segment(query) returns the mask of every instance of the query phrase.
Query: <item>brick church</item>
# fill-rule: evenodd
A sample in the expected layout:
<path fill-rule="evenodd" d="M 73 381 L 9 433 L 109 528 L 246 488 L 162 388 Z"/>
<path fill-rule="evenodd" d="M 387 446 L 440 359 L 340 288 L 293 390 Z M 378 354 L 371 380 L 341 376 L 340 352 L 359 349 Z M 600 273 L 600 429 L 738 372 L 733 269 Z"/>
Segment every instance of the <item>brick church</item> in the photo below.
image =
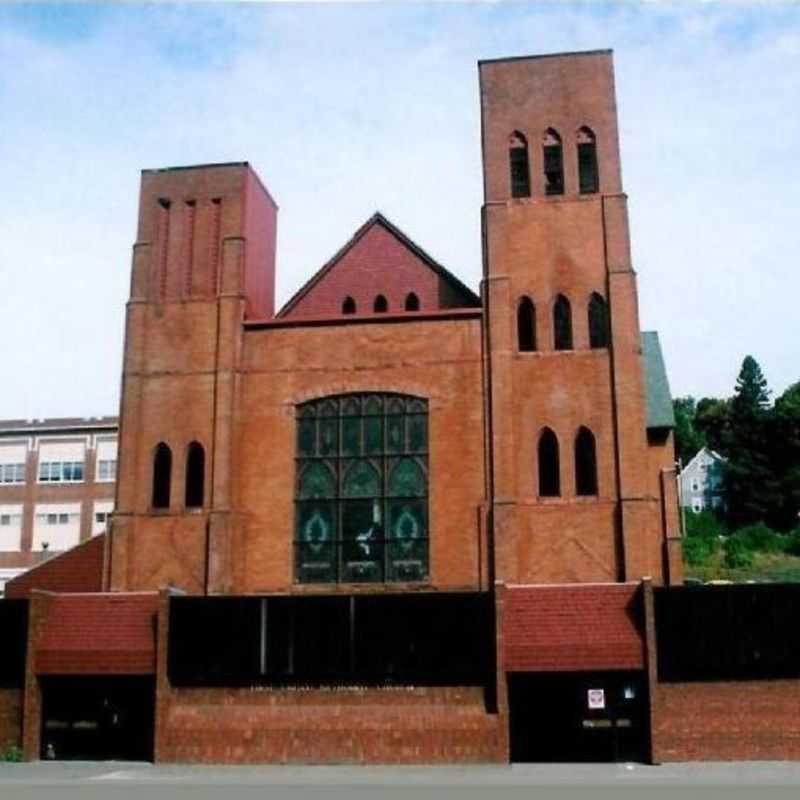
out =
<path fill-rule="evenodd" d="M 612 54 L 593 52 L 484 61 L 479 64 L 484 198 L 482 211 L 483 275 L 479 295 L 378 212 L 280 309 L 274 305 L 277 203 L 247 162 L 144 170 L 126 324 L 115 510 L 107 532 L 9 582 L 0 620 L 20 641 L 0 692 L 0 737 L 19 742 L 28 758 L 142 758 L 160 761 L 403 763 L 735 757 L 737 746 L 702 729 L 693 683 L 658 650 L 683 613 L 663 592 L 683 590 L 670 397 L 658 336 L 640 331 L 619 151 Z M 749 683 L 784 706 L 779 681 Z M 797 755 L 773 741 L 772 758 Z"/>

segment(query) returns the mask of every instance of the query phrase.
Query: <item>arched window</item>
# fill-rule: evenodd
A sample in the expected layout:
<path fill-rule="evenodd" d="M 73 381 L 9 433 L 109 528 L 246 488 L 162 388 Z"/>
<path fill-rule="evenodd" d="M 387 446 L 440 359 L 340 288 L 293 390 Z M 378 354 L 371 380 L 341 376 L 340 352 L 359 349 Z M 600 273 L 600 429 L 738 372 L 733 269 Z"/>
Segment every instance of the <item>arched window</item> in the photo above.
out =
<path fill-rule="evenodd" d="M 549 428 L 544 428 L 539 438 L 538 449 L 539 483 L 539 496 L 546 497 L 560 496 L 560 466 L 558 441 L 554 432 Z"/>
<path fill-rule="evenodd" d="M 354 300 L 351 296 L 347 296 L 344 300 L 342 304 L 342 314 L 354 314 L 356 311 L 356 304 Z"/>
<path fill-rule="evenodd" d="M 579 181 L 579 193 L 594 193 L 598 191 L 599 181 L 595 135 L 590 128 L 584 126 L 579 129 L 577 135 L 577 150 Z"/>
<path fill-rule="evenodd" d="M 405 311 L 418 311 L 420 308 L 420 304 L 418 296 L 414 292 L 410 292 L 406 297 L 405 302 Z"/>
<path fill-rule="evenodd" d="M 170 507 L 171 480 L 172 454 L 170 448 L 162 442 L 157 445 L 154 453 L 153 464 L 152 497 L 152 507 L 158 509 L 166 509 Z"/>
<path fill-rule="evenodd" d="M 379 582 L 424 580 L 428 574 L 427 448 L 428 442 L 428 409 L 426 399 L 396 394 L 364 393 L 328 397 L 302 404 L 297 409 L 297 474 L 295 532 L 296 573 L 298 582 Z"/>
<path fill-rule="evenodd" d="M 532 301 L 527 297 L 523 297 L 518 304 L 517 315 L 518 347 L 520 352 L 531 352 L 536 350 L 536 322 L 535 307 Z"/>
<path fill-rule="evenodd" d="M 588 317 L 590 344 L 591 348 L 606 348 L 609 344 L 609 323 L 607 303 L 603 297 L 597 293 L 593 293 L 590 299 L 588 309 Z"/>
<path fill-rule="evenodd" d="M 545 195 L 560 195 L 564 193 L 564 181 L 562 143 L 559 134 L 553 128 L 548 128 L 543 137 L 543 164 L 545 179 Z"/>
<path fill-rule="evenodd" d="M 388 311 L 388 303 L 386 298 L 381 294 L 375 298 L 373 308 L 374 312 L 379 313 L 384 313 Z"/>
<path fill-rule="evenodd" d="M 190 444 L 187 452 L 186 471 L 185 504 L 186 508 L 201 508 L 204 503 L 204 489 L 205 455 L 203 446 L 194 440 Z"/>
<path fill-rule="evenodd" d="M 575 442 L 575 475 L 576 493 L 580 496 L 590 496 L 597 495 L 597 471 L 595 437 L 587 427 L 580 427 Z"/>
<path fill-rule="evenodd" d="M 522 133 L 514 131 L 509 138 L 509 157 L 511 192 L 511 197 L 530 197 L 530 182 L 527 140 Z"/>
<path fill-rule="evenodd" d="M 571 307 L 567 298 L 563 295 L 558 295 L 553 310 L 554 346 L 556 350 L 571 350 L 573 346 L 571 311 Z"/>

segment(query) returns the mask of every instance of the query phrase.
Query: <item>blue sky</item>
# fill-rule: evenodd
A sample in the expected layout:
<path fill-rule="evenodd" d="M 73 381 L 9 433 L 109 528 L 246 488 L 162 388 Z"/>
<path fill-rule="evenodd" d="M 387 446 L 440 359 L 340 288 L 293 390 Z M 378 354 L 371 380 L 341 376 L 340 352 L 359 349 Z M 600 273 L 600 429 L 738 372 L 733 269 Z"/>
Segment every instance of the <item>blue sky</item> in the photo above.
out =
<path fill-rule="evenodd" d="M 641 327 L 660 331 L 674 394 L 728 395 L 745 353 L 756 356 L 776 393 L 800 378 L 798 187 L 800 183 L 800 6 L 788 3 L 651 3 L 519 3 L 351 5 L 0 5 L 0 162 L 4 166 L 0 190 L 0 317 L 5 322 L 4 390 L 0 395 L 0 418 L 117 413 L 124 316 L 140 169 L 211 161 L 250 160 L 279 202 L 278 297 L 283 301 L 329 257 L 377 208 L 475 289 L 480 277 L 480 145 L 476 60 L 510 55 L 614 47 L 625 190 L 629 193 L 634 264 L 639 274 Z"/>

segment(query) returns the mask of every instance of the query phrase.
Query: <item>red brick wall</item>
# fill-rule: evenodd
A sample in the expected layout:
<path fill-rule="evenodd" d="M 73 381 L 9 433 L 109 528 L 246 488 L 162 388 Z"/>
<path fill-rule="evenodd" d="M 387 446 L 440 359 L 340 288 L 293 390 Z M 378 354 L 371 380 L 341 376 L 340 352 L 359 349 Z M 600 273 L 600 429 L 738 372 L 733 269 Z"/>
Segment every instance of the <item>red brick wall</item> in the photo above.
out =
<path fill-rule="evenodd" d="M 6 584 L 5 590 L 8 597 L 27 597 L 33 589 L 54 592 L 100 592 L 103 587 L 103 576 L 106 535 L 101 534 L 41 564 Z"/>
<path fill-rule="evenodd" d="M 169 699 L 158 698 L 168 706 L 163 712 L 164 725 L 156 757 L 158 761 L 218 763 L 450 763 L 506 761 L 505 737 L 506 719 L 486 712 L 481 689 L 372 689 L 344 688 L 327 690 L 251 690 L 245 689 L 171 690 Z"/>
<path fill-rule="evenodd" d="M 795 680 L 658 684 L 653 691 L 652 730 L 653 758 L 655 762 L 712 760 L 800 760 L 800 681 Z"/>
<path fill-rule="evenodd" d="M 156 716 L 155 760 L 159 762 L 228 763 L 455 763 L 508 762 L 507 715 L 486 713 L 482 688 L 375 688 L 345 687 L 337 689 L 178 689 L 170 686 L 167 674 L 167 659 L 169 591 L 163 590 L 160 595 L 157 635 Z"/>
<path fill-rule="evenodd" d="M 19 689 L 10 689 L 0 688 L 0 756 L 11 746 L 21 746 L 22 738 L 22 701 L 23 691 Z"/>

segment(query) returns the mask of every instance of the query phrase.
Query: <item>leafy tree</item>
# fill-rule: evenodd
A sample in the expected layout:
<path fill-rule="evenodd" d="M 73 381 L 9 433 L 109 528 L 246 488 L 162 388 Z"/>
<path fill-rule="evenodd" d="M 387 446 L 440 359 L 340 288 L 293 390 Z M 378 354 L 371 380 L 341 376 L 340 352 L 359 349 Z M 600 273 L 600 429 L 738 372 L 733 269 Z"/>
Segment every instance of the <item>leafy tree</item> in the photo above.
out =
<path fill-rule="evenodd" d="M 775 401 L 771 434 L 772 444 L 772 465 L 780 487 L 780 496 L 779 507 L 776 512 L 776 519 L 779 529 L 788 530 L 800 524 L 800 381 L 791 386 Z"/>
<path fill-rule="evenodd" d="M 674 431 L 676 456 L 685 466 L 705 444 L 705 438 L 695 426 L 696 403 L 694 398 L 690 396 L 676 398 L 673 402 L 673 406 L 675 418 L 675 427 Z"/>
<path fill-rule="evenodd" d="M 769 444 L 771 421 L 768 412 L 769 394 L 766 380 L 757 362 L 750 355 L 744 359 L 737 381 L 734 395 L 730 402 L 730 426 L 727 438 L 727 462 L 723 470 L 726 500 L 729 520 L 734 527 L 762 521 L 772 521 L 779 504 L 779 489 L 772 470 Z"/>
<path fill-rule="evenodd" d="M 694 421 L 695 428 L 703 437 L 707 447 L 726 456 L 729 444 L 731 420 L 730 401 L 716 398 L 703 398 L 697 403 Z"/>

